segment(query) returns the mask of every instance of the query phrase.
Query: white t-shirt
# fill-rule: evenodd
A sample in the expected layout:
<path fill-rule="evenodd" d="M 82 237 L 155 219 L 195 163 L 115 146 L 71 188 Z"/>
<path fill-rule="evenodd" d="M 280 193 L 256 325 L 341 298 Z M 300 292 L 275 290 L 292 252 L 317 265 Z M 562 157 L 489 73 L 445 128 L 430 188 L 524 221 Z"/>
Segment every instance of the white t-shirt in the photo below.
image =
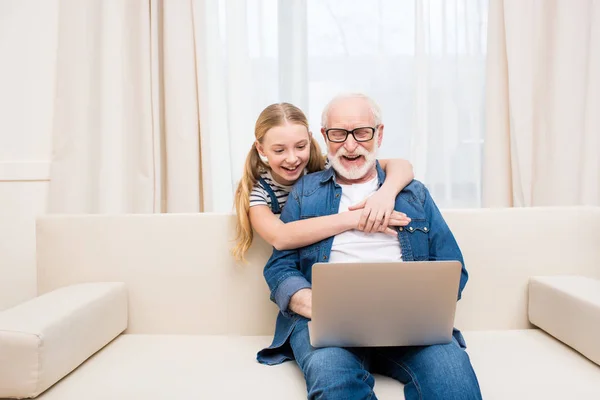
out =
<path fill-rule="evenodd" d="M 397 236 L 393 236 L 382 233 L 364 233 L 358 230 L 350 230 L 335 236 L 330 256 L 330 262 L 361 262 L 370 261 L 374 262 L 381 261 L 401 261 L 402 259 L 400 244 Z M 347 211 L 349 206 L 354 205 L 376 192 L 378 188 L 378 180 L 377 177 L 365 183 L 349 185 L 340 185 L 342 188 L 342 195 L 339 208 L 339 212 Z"/>

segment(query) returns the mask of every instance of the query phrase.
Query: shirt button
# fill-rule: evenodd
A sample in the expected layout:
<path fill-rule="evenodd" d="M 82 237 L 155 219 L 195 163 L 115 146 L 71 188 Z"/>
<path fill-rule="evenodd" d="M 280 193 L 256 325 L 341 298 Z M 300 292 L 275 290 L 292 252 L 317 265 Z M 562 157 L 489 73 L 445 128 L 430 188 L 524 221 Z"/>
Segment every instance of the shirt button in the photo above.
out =
<path fill-rule="evenodd" d="M 423 230 L 426 231 L 429 229 L 426 227 L 424 227 Z"/>
<path fill-rule="evenodd" d="M 405 229 L 403 227 L 399 227 L 399 231 L 403 231 Z"/>
<path fill-rule="evenodd" d="M 409 227 L 409 230 L 412 231 L 413 231 L 413 227 Z"/>
<path fill-rule="evenodd" d="M 327 260 L 327 255 L 324 255 L 323 258 L 323 260 Z"/>
<path fill-rule="evenodd" d="M 338 198 L 341 196 L 338 194 L 337 193 L 335 197 Z"/>

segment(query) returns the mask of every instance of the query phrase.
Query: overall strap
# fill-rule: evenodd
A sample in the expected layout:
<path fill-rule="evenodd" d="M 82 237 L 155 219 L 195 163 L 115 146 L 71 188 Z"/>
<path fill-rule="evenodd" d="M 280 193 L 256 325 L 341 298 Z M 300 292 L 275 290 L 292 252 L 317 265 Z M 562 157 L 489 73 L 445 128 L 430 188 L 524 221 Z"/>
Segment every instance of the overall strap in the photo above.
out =
<path fill-rule="evenodd" d="M 259 183 L 263 188 L 267 192 L 271 199 L 271 209 L 274 214 L 278 214 L 282 212 L 281 211 L 277 197 L 269 184 L 261 177 L 258 178 Z"/>

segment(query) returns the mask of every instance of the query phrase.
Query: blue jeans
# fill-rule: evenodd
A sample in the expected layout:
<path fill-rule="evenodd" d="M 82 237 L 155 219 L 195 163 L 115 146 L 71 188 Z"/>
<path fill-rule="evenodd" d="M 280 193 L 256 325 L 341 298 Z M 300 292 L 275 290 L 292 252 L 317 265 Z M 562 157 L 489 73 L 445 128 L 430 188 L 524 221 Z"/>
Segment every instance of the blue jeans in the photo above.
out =
<path fill-rule="evenodd" d="M 307 385 L 308 399 L 338 399 L 342 400 L 361 399 L 376 399 L 373 389 L 374 379 L 371 373 L 377 373 L 391 377 L 404 384 L 405 400 L 426 400 L 430 399 L 459 400 L 482 399 L 479 384 L 467 354 L 454 339 L 451 343 L 443 345 L 405 347 L 357 348 L 315 348 L 310 345 L 307 320 L 303 319 L 296 326 L 290 338 L 290 342 L 296 361 L 303 372 Z"/>

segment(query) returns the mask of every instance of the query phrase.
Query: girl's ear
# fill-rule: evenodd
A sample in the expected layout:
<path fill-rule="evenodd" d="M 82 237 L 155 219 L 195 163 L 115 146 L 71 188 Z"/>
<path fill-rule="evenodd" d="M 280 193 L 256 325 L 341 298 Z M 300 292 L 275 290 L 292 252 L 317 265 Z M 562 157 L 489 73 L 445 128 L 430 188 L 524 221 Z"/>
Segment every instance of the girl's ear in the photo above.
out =
<path fill-rule="evenodd" d="M 260 156 L 265 156 L 264 152 L 264 148 L 263 148 L 262 144 L 257 141 L 256 140 L 254 144 Z"/>
<path fill-rule="evenodd" d="M 263 163 L 268 164 L 268 159 L 265 153 L 264 152 L 264 148 L 262 144 L 257 141 L 256 140 L 254 144 L 256 148 L 260 158 Z"/>

